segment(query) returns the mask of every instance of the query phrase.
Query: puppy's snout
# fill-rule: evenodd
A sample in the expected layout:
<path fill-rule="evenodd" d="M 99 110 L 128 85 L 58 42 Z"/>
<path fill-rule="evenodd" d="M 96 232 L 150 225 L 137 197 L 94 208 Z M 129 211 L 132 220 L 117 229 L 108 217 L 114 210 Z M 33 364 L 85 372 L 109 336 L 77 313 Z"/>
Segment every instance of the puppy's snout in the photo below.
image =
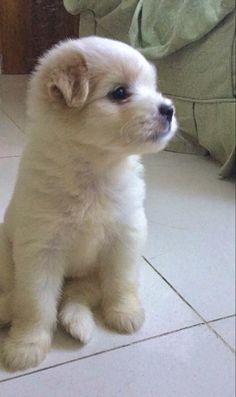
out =
<path fill-rule="evenodd" d="M 172 105 L 163 104 L 159 106 L 159 112 L 161 116 L 162 116 L 170 123 L 172 119 L 174 111 L 174 109 Z"/>

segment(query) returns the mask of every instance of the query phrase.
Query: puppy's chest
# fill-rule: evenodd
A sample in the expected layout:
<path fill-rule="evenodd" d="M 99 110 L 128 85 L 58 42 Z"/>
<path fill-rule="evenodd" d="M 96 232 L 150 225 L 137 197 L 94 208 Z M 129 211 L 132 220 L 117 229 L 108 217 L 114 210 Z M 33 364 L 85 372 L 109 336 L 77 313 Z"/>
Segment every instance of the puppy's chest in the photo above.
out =
<path fill-rule="evenodd" d="M 143 199 L 142 188 L 142 181 L 131 173 L 127 176 L 114 181 L 111 177 L 109 180 L 95 181 L 89 181 L 87 184 L 79 185 L 77 191 L 74 190 L 73 195 L 69 195 L 68 199 L 65 202 L 64 215 L 68 230 L 68 235 L 70 235 L 72 241 L 78 242 L 78 239 L 86 244 L 86 240 L 97 239 L 95 240 L 105 241 L 109 239 L 113 236 L 120 224 L 130 223 L 136 211 L 142 204 Z"/>
<path fill-rule="evenodd" d="M 88 186 L 84 186 L 79 189 L 78 193 L 73 195 L 68 201 L 68 205 L 64 213 L 68 225 L 71 225 L 71 231 L 74 231 L 75 236 L 78 232 L 82 238 L 83 235 L 89 235 L 93 234 L 100 235 L 104 234 L 105 230 L 121 220 L 124 208 L 122 196 L 120 189 L 118 188 L 103 186 L 96 184 L 89 184 Z"/>
<path fill-rule="evenodd" d="M 68 223 L 71 238 L 69 242 L 71 263 L 74 269 L 68 269 L 69 274 L 73 274 L 75 270 L 81 269 L 82 264 L 88 266 L 88 265 L 96 262 L 97 255 L 104 246 L 109 243 L 109 241 L 114 235 L 118 223 L 122 222 L 122 214 L 121 203 L 118 196 L 113 193 L 112 194 L 107 190 L 101 192 L 96 188 L 90 186 L 89 189 L 85 189 L 76 197 L 74 197 L 75 200 L 67 211 Z M 77 267 L 74 268 L 75 262 Z M 78 263 L 78 258 L 80 259 Z"/>
<path fill-rule="evenodd" d="M 119 216 L 120 210 L 120 198 L 116 191 L 111 192 L 108 188 L 95 185 L 90 185 L 87 187 L 83 188 L 76 194 L 73 197 L 70 201 L 70 205 L 67 212 L 70 217 L 79 225 L 87 223 L 108 223 L 113 221 Z"/>
<path fill-rule="evenodd" d="M 144 193 L 144 187 L 142 178 L 140 178 L 139 173 L 135 167 L 131 167 L 129 164 L 125 167 L 116 169 L 103 175 L 96 175 L 88 169 L 74 171 L 69 179 L 65 180 L 65 184 L 67 193 L 65 199 L 65 212 L 66 216 L 73 225 L 80 230 L 86 225 L 103 226 L 114 224 L 118 222 L 124 222 L 129 216 L 138 206 L 142 205 Z"/>
<path fill-rule="evenodd" d="M 67 208 L 66 215 L 68 232 L 66 234 L 69 239 L 69 255 L 70 259 L 67 271 L 68 276 L 81 275 L 87 271 L 90 266 L 96 263 L 100 251 L 111 244 L 119 233 L 123 224 L 131 224 L 136 216 L 136 211 L 142 204 L 142 189 L 134 189 L 134 185 L 139 185 L 139 180 L 135 178 L 132 185 L 130 177 L 128 181 L 123 180 L 119 183 L 111 181 L 109 184 L 99 183 L 85 185 L 77 191 L 70 200 L 70 204 Z"/>

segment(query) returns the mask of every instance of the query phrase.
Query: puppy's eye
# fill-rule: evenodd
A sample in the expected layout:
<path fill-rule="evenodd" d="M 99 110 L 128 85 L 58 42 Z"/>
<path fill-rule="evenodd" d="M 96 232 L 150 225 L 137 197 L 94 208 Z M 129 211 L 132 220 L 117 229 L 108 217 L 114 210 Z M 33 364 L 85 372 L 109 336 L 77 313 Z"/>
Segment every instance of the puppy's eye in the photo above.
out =
<path fill-rule="evenodd" d="M 128 92 L 127 88 L 122 86 L 120 86 L 110 93 L 110 95 L 111 99 L 118 102 L 121 101 L 123 101 L 129 97 L 131 95 Z"/>

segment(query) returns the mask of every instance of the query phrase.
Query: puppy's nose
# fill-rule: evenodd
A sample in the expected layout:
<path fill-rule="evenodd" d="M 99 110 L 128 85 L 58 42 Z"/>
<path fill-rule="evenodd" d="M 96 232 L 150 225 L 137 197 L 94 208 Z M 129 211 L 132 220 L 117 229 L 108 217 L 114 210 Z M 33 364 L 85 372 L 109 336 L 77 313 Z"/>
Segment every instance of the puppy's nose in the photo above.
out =
<path fill-rule="evenodd" d="M 159 110 L 160 114 L 166 118 L 169 122 L 171 122 L 174 111 L 174 110 L 173 106 L 164 104 L 162 104 L 161 106 L 160 104 Z"/>

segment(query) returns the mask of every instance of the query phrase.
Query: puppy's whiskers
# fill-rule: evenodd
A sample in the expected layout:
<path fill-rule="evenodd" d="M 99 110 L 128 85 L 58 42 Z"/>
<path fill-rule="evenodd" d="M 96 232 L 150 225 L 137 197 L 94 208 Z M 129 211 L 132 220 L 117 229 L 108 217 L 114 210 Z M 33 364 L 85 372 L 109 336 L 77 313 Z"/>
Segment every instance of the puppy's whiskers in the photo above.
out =
<path fill-rule="evenodd" d="M 121 135 L 125 140 L 127 145 L 131 143 L 137 142 L 140 141 L 140 126 L 144 124 L 144 122 L 142 118 L 138 119 L 132 119 L 128 121 L 122 126 L 121 131 Z"/>

